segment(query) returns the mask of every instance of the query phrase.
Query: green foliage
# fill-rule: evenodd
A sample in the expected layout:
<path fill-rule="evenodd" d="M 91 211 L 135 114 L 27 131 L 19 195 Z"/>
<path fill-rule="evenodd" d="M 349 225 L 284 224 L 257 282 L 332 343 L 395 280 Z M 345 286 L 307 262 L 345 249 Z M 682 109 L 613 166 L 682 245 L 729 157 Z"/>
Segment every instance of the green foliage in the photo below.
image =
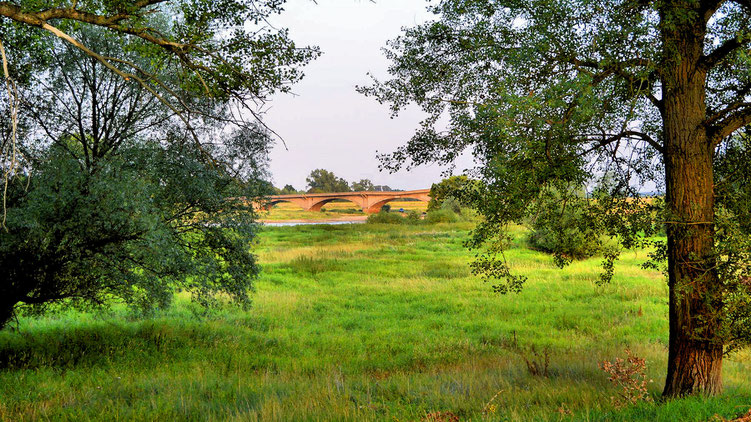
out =
<path fill-rule="evenodd" d="M 405 219 L 410 223 L 408 224 L 415 224 L 420 222 L 421 220 L 421 214 L 414 210 L 411 210 L 406 213 Z"/>
<path fill-rule="evenodd" d="M 534 249 L 554 254 L 557 262 L 563 265 L 573 259 L 582 259 L 597 255 L 603 247 L 599 234 L 592 228 L 586 201 L 583 197 L 583 192 L 578 193 L 575 201 L 564 200 L 559 191 L 555 190 L 550 192 L 543 192 L 534 205 L 534 217 L 531 222 L 532 230 L 528 237 L 529 244 Z"/>
<path fill-rule="evenodd" d="M 716 170 L 717 218 L 716 232 L 717 253 L 724 258 L 717 265 L 724 284 L 725 299 L 730 310 L 727 323 L 728 336 L 739 340 L 731 345 L 731 349 L 736 349 L 751 342 L 751 298 L 751 172 L 747 169 L 751 159 L 751 137 L 748 128 L 745 133 L 739 134 L 726 145 L 716 156 L 714 165 Z"/>
<path fill-rule="evenodd" d="M 126 133 L 130 136 L 158 125 L 170 124 L 174 132 L 190 138 L 207 160 L 221 172 L 247 179 L 250 165 L 228 150 L 221 142 L 207 142 L 207 138 L 225 139 L 234 131 L 253 131 L 268 136 L 260 119 L 259 105 L 272 94 L 290 91 L 292 84 L 304 77 L 301 68 L 320 54 L 319 48 L 295 45 L 287 29 L 273 26 L 269 21 L 284 10 L 285 0 L 182 0 L 148 1 L 113 0 L 95 1 L 19 0 L 0 5 L 0 38 L 8 57 L 9 81 L 18 87 L 22 108 L 18 117 L 20 136 L 38 137 L 41 143 L 30 148 L 45 148 L 45 133 L 51 129 L 55 138 L 60 132 L 75 133 L 81 142 L 81 129 L 73 125 L 60 123 L 33 99 L 25 98 L 28 92 L 37 89 L 46 72 L 59 75 L 74 72 L 77 64 L 59 58 L 60 53 L 78 54 L 81 67 L 98 67 L 99 77 L 87 81 L 102 93 L 95 101 L 107 102 L 121 93 L 129 92 L 124 102 L 149 103 L 151 110 L 143 107 L 141 112 L 121 120 L 122 126 L 95 123 L 95 131 Z M 28 155 L 15 155 L 9 138 L 10 128 L 8 101 L 0 103 L 0 170 L 7 175 L 21 174 L 34 163 L 24 162 Z M 61 98 L 56 95 L 58 90 L 66 91 L 77 82 L 71 80 L 67 85 L 59 78 L 55 84 L 46 85 L 42 103 L 58 108 L 51 113 L 64 114 L 60 109 L 65 105 L 80 105 L 78 99 Z M 86 151 L 95 155 L 108 152 L 107 148 Z M 99 140 L 97 133 L 92 133 L 93 145 Z M 230 103 L 236 108 L 231 113 L 226 105 Z M 113 83 L 112 77 L 119 79 L 122 84 Z"/>
<path fill-rule="evenodd" d="M 299 192 L 291 185 L 287 184 L 280 190 L 279 189 L 279 194 L 283 195 L 296 194 Z"/>
<path fill-rule="evenodd" d="M 53 146 L 38 161 L 29 180 L 17 180 L 9 193 L 7 231 L 0 231 L 0 260 L 3 283 L 0 287 L 4 297 L 0 305 L 3 326 L 14 315 L 17 303 L 22 302 L 24 312 L 41 313 L 55 303 L 80 306 L 106 305 L 114 296 L 144 311 L 168 306 L 177 291 L 189 291 L 199 303 L 210 305 L 218 292 L 246 305 L 250 303 L 248 293 L 258 269 L 248 246 L 254 234 L 251 209 L 226 198 L 231 193 L 232 183 L 188 151 L 172 148 L 162 150 L 148 144 L 119 146 L 117 154 L 97 160 L 97 172 L 82 171 L 80 163 L 59 146 Z M 193 178 L 197 183 L 185 184 L 187 178 Z"/>
<path fill-rule="evenodd" d="M 478 166 L 465 172 L 480 180 L 465 199 L 483 217 L 467 244 L 478 252 L 473 269 L 494 282 L 496 292 L 519 292 L 528 276 L 515 273 L 505 253 L 512 241 L 505 229 L 534 217 L 534 204 L 544 193 L 558 189 L 561 203 L 575 208 L 575 218 L 542 218 L 539 223 L 548 225 L 542 240 L 572 252 L 568 239 L 581 247 L 605 234 L 620 244 L 604 253 L 602 283 L 612 279 L 619 251 L 647 245 L 655 246 L 653 268 L 667 268 L 671 309 L 671 363 L 664 394 L 671 396 L 720 390 L 719 376 L 701 379 L 688 375 L 700 370 L 693 361 L 678 359 L 684 351 L 712 345 L 718 368 L 722 353 L 751 343 L 747 279 L 751 236 L 744 229 L 749 219 L 741 204 L 748 204 L 749 179 L 735 174 L 726 186 L 713 180 L 712 158 L 718 173 L 734 168 L 733 173 L 748 174 L 748 163 L 732 135 L 751 122 L 751 107 L 747 101 L 751 63 L 748 59 L 750 9 L 738 2 L 722 1 L 543 0 L 539 1 L 443 0 L 430 4 L 435 19 L 408 29 L 387 46 L 391 78 L 359 90 L 390 106 L 394 115 L 415 104 L 428 114 L 410 140 L 391 154 L 381 156 L 383 167 L 391 171 L 429 163 L 452 165 L 461 154 L 471 154 Z M 587 204 L 566 186 L 605 186 Z M 640 189 L 665 189 L 666 197 L 654 200 L 640 197 Z M 668 243 L 650 238 L 666 225 Z M 583 238 L 564 232 L 573 219 Z"/>
<path fill-rule="evenodd" d="M 460 216 L 456 213 L 450 209 L 438 209 L 440 210 L 429 211 L 426 216 L 424 221 L 431 224 L 438 223 L 455 223 L 461 220 Z"/>
<path fill-rule="evenodd" d="M 446 196 L 440 204 L 440 205 L 437 209 L 445 210 L 449 210 L 457 214 L 462 214 L 462 204 L 457 199 L 452 196 Z M 431 210 L 429 205 L 428 209 Z"/>
<path fill-rule="evenodd" d="M 406 219 L 397 213 L 392 213 L 388 211 L 382 211 L 377 213 L 369 215 L 367 219 L 367 223 L 372 224 L 404 224 Z"/>
<path fill-rule="evenodd" d="M 473 190 L 478 188 L 479 182 L 462 175 L 458 176 L 452 176 L 445 179 L 439 183 L 431 185 L 430 194 L 430 200 L 428 206 L 428 210 L 432 210 L 440 208 L 445 201 L 447 200 L 457 203 L 451 207 L 458 213 L 462 212 L 459 207 L 463 204 L 467 206 Z"/>
<path fill-rule="evenodd" d="M 140 42 L 120 48 L 117 57 L 126 52 L 135 53 L 160 66 L 174 66 L 174 79 L 134 64 L 108 59 L 106 53 L 84 40 L 79 40 L 84 47 L 99 55 L 98 59 L 119 69 L 134 81 L 145 81 L 156 75 L 159 82 L 154 88 L 166 102 L 180 111 L 191 104 L 190 98 L 200 95 L 222 100 L 235 99 L 254 109 L 252 102 L 275 92 L 287 92 L 303 76 L 300 67 L 319 55 L 318 48 L 299 48 L 289 37 L 287 29 L 271 27 L 267 20 L 284 11 L 284 0 L 221 0 L 168 0 L 155 9 L 153 2 L 118 0 L 87 2 L 47 0 L 20 0 L 2 9 L 0 33 L 14 71 L 13 78 L 23 81 L 24 71 L 40 71 L 44 66 L 57 66 L 49 50 L 50 41 L 60 35 L 38 29 L 43 21 L 70 35 L 80 30 L 104 30 L 124 40 Z"/>
<path fill-rule="evenodd" d="M 450 209 L 437 209 L 439 210 L 429 211 L 424 217 L 418 212 L 413 210 L 409 211 L 403 216 L 399 213 L 384 211 L 368 216 L 367 222 L 374 224 L 404 224 L 413 225 L 422 224 L 455 223 L 467 220 Z"/>
<path fill-rule="evenodd" d="M 324 169 L 317 169 L 312 171 L 306 179 L 309 188 L 307 192 L 312 193 L 348 192 L 350 191 L 349 184 L 342 178 L 338 177 L 333 173 Z"/>
<path fill-rule="evenodd" d="M 0 326 L 4 326 L 19 310 L 36 315 L 56 306 L 103 307 L 118 299 L 144 312 L 168 306 L 178 292 L 188 292 L 195 301 L 207 307 L 227 298 L 247 307 L 258 268 L 249 247 L 255 237 L 254 214 L 249 203 L 231 198 L 265 196 L 272 186 L 262 178 L 270 140 L 266 132 L 254 124 L 237 128 L 209 119 L 195 122 L 192 127 L 200 130 L 204 142 L 196 143 L 180 126 L 171 109 L 152 99 L 143 87 L 125 81 L 79 51 L 54 42 L 55 67 L 32 73 L 24 95 L 29 127 L 19 138 L 19 148 L 24 154 L 26 174 L 13 180 L 8 189 L 6 230 L 0 230 Z M 121 40 L 104 31 L 83 30 L 77 35 L 112 57 L 122 48 Z M 119 53 L 123 59 L 148 66 L 148 61 L 133 53 Z M 227 104 L 212 102 L 215 115 L 228 112 Z"/>
<path fill-rule="evenodd" d="M 353 182 L 351 186 L 351 190 L 356 192 L 369 191 L 373 191 L 375 187 L 372 182 L 368 179 L 361 179 L 361 180 L 357 182 Z"/>

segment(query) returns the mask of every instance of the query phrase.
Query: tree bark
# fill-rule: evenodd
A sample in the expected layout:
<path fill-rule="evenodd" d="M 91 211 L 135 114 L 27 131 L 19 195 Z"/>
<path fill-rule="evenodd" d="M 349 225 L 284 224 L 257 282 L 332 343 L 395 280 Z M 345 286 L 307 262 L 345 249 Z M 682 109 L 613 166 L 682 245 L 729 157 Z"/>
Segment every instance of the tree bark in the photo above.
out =
<path fill-rule="evenodd" d="M 706 72 L 700 65 L 705 35 L 704 24 L 693 21 L 684 26 L 673 25 L 663 31 L 665 68 L 662 76 L 665 113 L 663 118 L 665 150 L 668 273 L 669 295 L 669 350 L 667 374 L 663 396 L 673 397 L 691 394 L 716 394 L 722 391 L 721 371 L 723 352 L 723 343 L 719 336 L 721 323 L 722 301 L 722 286 L 715 268 L 714 233 L 714 203 L 713 148 L 703 125 L 706 114 Z"/>

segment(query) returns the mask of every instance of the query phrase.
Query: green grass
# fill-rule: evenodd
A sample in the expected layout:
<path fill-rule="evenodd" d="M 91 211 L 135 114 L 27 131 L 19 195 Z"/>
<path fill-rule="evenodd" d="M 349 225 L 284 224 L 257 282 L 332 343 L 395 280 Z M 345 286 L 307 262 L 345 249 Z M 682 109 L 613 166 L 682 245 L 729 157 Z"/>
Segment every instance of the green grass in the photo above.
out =
<path fill-rule="evenodd" d="M 264 229 L 258 249 L 263 268 L 252 310 L 245 312 L 229 307 L 199 319 L 187 299 L 147 320 L 137 319 L 120 309 L 105 314 L 69 312 L 39 319 L 21 319 L 18 332 L 0 332 L 0 388 L 0 418 L 4 420 L 353 420 L 419 421 L 432 412 L 450 412 L 465 420 L 705 421 L 717 414 L 727 418 L 745 413 L 751 406 L 750 364 L 748 351 L 729 357 L 723 366 L 726 393 L 714 399 L 695 398 L 665 402 L 658 400 L 667 356 L 666 285 L 659 274 L 638 267 L 646 258 L 645 251 L 627 252 L 618 264 L 613 284 L 597 287 L 598 259 L 577 262 L 564 270 L 556 269 L 550 257 L 518 246 L 507 255 L 518 271 L 531 277 L 522 294 L 499 296 L 467 269 L 472 255 L 461 247 L 470 224 L 303 226 Z M 612 408 L 610 397 L 617 393 L 597 364 L 624 355 L 626 346 L 647 360 L 650 391 L 658 401 L 620 410 Z M 523 357 L 534 358 L 533 350 L 550 349 L 550 377 L 530 376 Z"/>

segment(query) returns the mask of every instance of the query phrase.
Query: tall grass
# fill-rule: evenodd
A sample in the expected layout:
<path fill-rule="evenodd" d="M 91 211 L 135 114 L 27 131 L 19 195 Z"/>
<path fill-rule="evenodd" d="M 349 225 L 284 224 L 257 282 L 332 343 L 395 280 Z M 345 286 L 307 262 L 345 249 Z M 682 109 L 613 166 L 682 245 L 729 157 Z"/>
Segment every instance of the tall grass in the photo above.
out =
<path fill-rule="evenodd" d="M 723 366 L 726 391 L 721 397 L 661 401 L 658 394 L 665 374 L 667 333 L 667 289 L 661 275 L 640 268 L 647 251 L 628 252 L 618 264 L 613 284 L 597 287 L 598 259 L 579 261 L 563 271 L 556 269 L 550 257 L 520 246 L 509 251 L 508 257 L 530 280 L 521 295 L 497 296 L 467 269 L 472 255 L 461 247 L 470 223 L 423 225 L 298 226 L 264 229 L 259 247 L 263 271 L 250 312 L 228 307 L 199 318 L 188 301 L 180 297 L 176 306 L 145 320 L 132 317 L 126 310 L 117 308 L 108 313 L 65 313 L 38 319 L 21 319 L 18 331 L 0 331 L 0 420 L 287 420 L 418 421 L 441 412 L 467 420 L 707 421 L 716 414 L 729 419 L 751 408 L 749 351 L 731 356 Z M 616 410 L 609 399 L 617 392 L 597 364 L 623 355 L 626 347 L 647 360 L 647 375 L 655 381 L 648 389 L 657 402 Z M 525 360 L 541 358 L 532 351 L 549 350 L 548 376 L 531 374 Z"/>

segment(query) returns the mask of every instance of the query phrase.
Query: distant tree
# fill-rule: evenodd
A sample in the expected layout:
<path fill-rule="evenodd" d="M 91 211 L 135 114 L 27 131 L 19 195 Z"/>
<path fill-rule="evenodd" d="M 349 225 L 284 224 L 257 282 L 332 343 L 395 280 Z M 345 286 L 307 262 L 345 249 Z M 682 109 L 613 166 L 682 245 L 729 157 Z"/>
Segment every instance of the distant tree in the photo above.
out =
<path fill-rule="evenodd" d="M 655 246 L 653 265 L 667 273 L 669 334 L 664 395 L 717 394 L 722 390 L 722 360 L 727 351 L 751 343 L 750 238 L 743 231 L 745 213 L 740 207 L 749 182 L 741 174 L 722 173 L 718 161 L 748 175 L 749 163 L 736 160 L 747 153 L 734 143 L 738 132 L 751 123 L 751 60 L 751 3 L 747 0 L 537 0 L 533 1 L 439 0 L 430 5 L 435 19 L 407 30 L 387 50 L 392 78 L 361 90 L 399 111 L 415 103 L 429 114 L 410 142 L 382 160 L 384 167 L 391 170 L 423 163 L 449 164 L 469 149 L 478 165 L 472 172 L 483 181 L 472 202 L 483 216 L 469 244 L 484 250 L 474 268 L 494 280 L 498 292 L 519 291 L 526 278 L 513 273 L 503 251 L 510 222 L 523 222 L 533 210 L 530 205 L 551 188 L 563 195 L 562 202 L 579 203 L 594 231 L 616 236 L 622 247 Z M 573 187 L 596 184 L 603 174 L 618 175 L 609 192 L 593 201 L 575 196 Z M 648 182 L 665 191 L 664 201 L 640 199 L 638 191 Z M 611 280 L 616 253 L 606 255 L 602 283 Z M 667 241 L 655 243 L 649 236 L 665 226 Z M 720 179 L 725 174 L 735 182 Z"/>
<path fill-rule="evenodd" d="M 473 189 L 479 188 L 479 181 L 471 179 L 464 175 L 452 176 L 445 179 L 438 183 L 432 185 L 430 191 L 430 200 L 428 204 L 428 210 L 432 210 L 439 209 L 446 198 L 453 198 L 461 204 L 468 205 L 470 202 L 468 198 L 471 198 Z"/>
<path fill-rule="evenodd" d="M 374 186 L 372 182 L 368 179 L 361 179 L 361 180 L 357 182 L 353 182 L 351 187 L 352 191 L 359 192 L 369 191 L 373 191 L 374 190 Z"/>
<path fill-rule="evenodd" d="M 285 195 L 294 194 L 298 193 L 298 192 L 292 185 L 286 184 L 279 192 L 279 194 Z"/>
<path fill-rule="evenodd" d="M 312 171 L 306 179 L 309 188 L 307 192 L 312 193 L 348 192 L 350 191 L 349 183 L 342 178 L 338 177 L 333 173 L 324 169 L 317 169 Z"/>

